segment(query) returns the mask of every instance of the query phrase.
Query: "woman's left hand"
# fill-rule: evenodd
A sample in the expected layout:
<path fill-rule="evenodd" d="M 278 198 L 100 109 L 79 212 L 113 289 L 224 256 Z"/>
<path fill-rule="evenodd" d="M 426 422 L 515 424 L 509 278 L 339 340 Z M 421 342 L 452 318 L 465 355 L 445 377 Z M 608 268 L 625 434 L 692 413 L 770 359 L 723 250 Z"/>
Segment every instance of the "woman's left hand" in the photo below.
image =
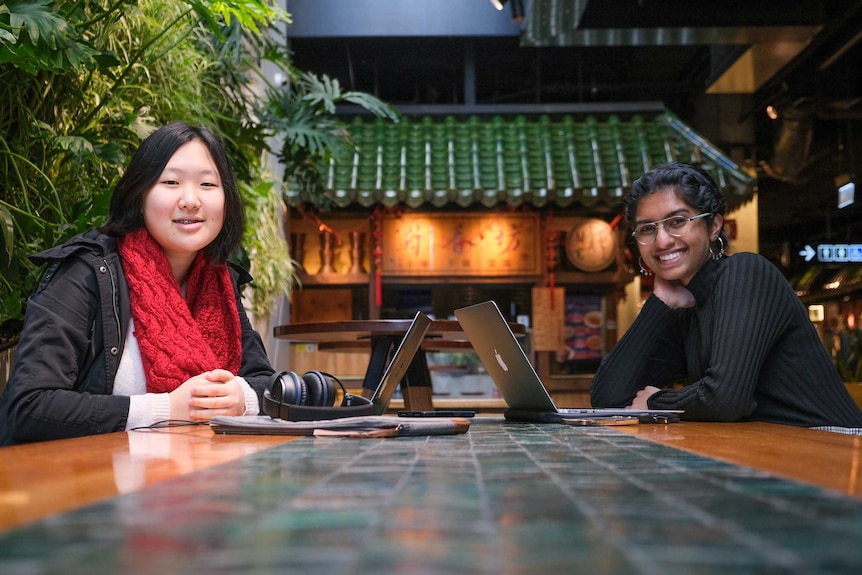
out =
<path fill-rule="evenodd" d="M 244 393 L 241 385 L 234 374 L 226 370 L 218 369 L 203 374 L 208 383 L 201 384 L 194 387 L 189 398 L 189 408 L 190 418 L 194 420 L 208 420 L 217 415 L 242 415 L 246 410 Z"/>
<path fill-rule="evenodd" d="M 661 390 L 661 389 L 653 386 L 648 386 L 638 391 L 631 405 L 628 406 L 627 409 L 644 410 L 649 409 L 647 403 L 649 397 Z"/>
<path fill-rule="evenodd" d="M 675 309 L 691 307 L 695 306 L 696 302 L 693 295 L 679 280 L 667 280 L 657 275 L 654 280 L 654 286 L 653 293 L 669 307 Z"/>

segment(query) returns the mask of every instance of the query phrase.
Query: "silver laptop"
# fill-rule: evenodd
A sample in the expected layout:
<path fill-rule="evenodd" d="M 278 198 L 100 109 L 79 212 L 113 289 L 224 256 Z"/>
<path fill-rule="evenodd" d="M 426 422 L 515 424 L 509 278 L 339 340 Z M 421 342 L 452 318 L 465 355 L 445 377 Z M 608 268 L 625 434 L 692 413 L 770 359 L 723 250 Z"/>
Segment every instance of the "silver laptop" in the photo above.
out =
<path fill-rule="evenodd" d="M 407 371 L 414 357 L 418 351 L 431 325 L 431 320 L 425 313 L 418 311 L 387 366 L 372 397 L 373 410 L 376 415 L 384 414 L 396 390 Z"/>
<path fill-rule="evenodd" d="M 639 418 L 643 421 L 678 421 L 680 410 L 634 410 L 622 408 L 558 408 L 553 401 L 495 302 L 488 301 L 455 310 L 455 315 L 483 364 L 508 405 L 505 415 L 506 419 L 527 421 L 556 422 L 566 419 L 625 416 Z"/>

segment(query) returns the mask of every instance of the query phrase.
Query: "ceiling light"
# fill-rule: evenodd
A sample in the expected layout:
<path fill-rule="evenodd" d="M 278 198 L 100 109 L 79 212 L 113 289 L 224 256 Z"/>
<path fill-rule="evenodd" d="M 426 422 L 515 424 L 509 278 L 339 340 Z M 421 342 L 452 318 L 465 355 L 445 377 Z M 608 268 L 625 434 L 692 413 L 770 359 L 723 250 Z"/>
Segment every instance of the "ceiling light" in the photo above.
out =
<path fill-rule="evenodd" d="M 513 22 L 522 22 L 525 18 L 525 5 L 524 0 L 490 0 L 491 4 L 499 11 L 503 10 L 505 4 L 509 3 L 510 5 Z"/>

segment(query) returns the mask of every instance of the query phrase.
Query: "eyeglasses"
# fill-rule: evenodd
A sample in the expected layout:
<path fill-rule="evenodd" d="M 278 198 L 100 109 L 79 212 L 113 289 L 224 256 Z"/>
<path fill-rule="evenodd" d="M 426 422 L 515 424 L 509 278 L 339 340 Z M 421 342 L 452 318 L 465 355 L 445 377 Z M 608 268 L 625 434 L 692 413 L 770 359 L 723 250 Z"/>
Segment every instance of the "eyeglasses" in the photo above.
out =
<path fill-rule="evenodd" d="M 677 215 L 653 222 L 645 223 L 636 226 L 632 234 L 636 241 L 642 245 L 648 245 L 654 242 L 657 238 L 658 230 L 660 223 L 668 234 L 675 237 L 679 237 L 684 234 L 689 223 L 712 215 L 712 213 L 703 213 L 689 218 Z"/>

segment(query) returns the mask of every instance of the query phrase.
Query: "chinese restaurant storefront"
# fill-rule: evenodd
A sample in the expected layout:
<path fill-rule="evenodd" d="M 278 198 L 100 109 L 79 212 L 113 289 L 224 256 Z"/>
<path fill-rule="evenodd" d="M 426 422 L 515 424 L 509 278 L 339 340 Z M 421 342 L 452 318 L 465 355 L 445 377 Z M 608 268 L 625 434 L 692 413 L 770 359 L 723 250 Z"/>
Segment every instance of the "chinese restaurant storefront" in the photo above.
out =
<path fill-rule="evenodd" d="M 440 319 L 450 318 L 455 308 L 493 298 L 511 321 L 527 324 L 529 334 L 523 341 L 547 387 L 571 401 L 583 403 L 590 374 L 630 321 L 619 317 L 621 306 L 637 307 L 639 296 L 635 259 L 620 212 L 621 199 L 636 177 L 655 164 L 676 159 L 705 167 L 724 190 L 731 210 L 750 203 L 754 193 L 754 179 L 663 108 L 632 113 L 565 115 L 438 117 L 408 118 L 396 124 L 356 116 L 348 127 L 356 146 L 353 162 L 330 166 L 326 182 L 332 210 L 314 210 L 301 190 L 290 191 L 289 233 L 292 257 L 302 265 L 301 287 L 292 294 L 291 323 L 334 320 L 407 318 L 420 309 Z M 479 367 L 466 353 L 429 357 L 436 392 L 442 395 L 446 376 L 469 376 Z M 347 360 L 300 346 L 292 352 L 292 370 L 338 362 L 334 369 L 359 372 L 366 361 L 359 353 L 353 368 Z"/>

